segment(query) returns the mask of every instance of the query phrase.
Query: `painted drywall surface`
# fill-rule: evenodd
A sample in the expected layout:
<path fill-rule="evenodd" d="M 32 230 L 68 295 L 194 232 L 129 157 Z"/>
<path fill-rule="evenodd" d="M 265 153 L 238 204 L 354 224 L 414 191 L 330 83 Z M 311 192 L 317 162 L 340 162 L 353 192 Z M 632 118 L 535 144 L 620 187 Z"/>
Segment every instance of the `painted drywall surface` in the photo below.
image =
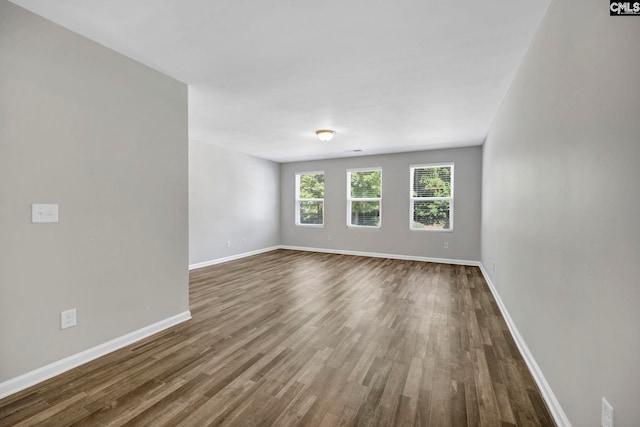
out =
<path fill-rule="evenodd" d="M 188 310 L 188 261 L 187 86 L 2 0 L 0 9 L 0 382 L 17 376 Z M 31 224 L 31 203 L 59 203 L 59 224 Z M 60 311 L 76 307 L 78 326 L 60 330 Z"/>
<path fill-rule="evenodd" d="M 189 146 L 189 264 L 196 264 L 275 246 L 279 244 L 279 164 L 198 141 L 190 141 Z"/>
<path fill-rule="evenodd" d="M 281 170 L 281 237 L 283 245 L 370 252 L 412 256 L 467 260 L 480 260 L 481 162 L 481 147 L 464 148 L 336 159 L 282 164 Z M 454 227 L 452 232 L 434 232 L 409 230 L 410 212 L 410 165 L 436 164 L 445 162 L 454 162 Z M 382 227 L 378 229 L 351 228 L 346 226 L 347 190 L 346 182 L 347 168 L 382 168 Z M 295 225 L 295 176 L 298 172 L 325 171 L 325 223 L 323 228 L 314 228 Z M 444 249 L 445 241 L 449 247 Z"/>
<path fill-rule="evenodd" d="M 600 1 L 557 0 L 552 5 L 516 77 L 484 145 L 483 165 L 482 260 L 507 308 L 573 426 L 599 427 L 602 395 L 614 406 L 616 427 L 637 426 L 640 419 L 640 329 L 640 225 L 640 166 L 640 85 L 640 17 L 610 17 L 607 6 Z M 490 272 L 493 260 L 496 264 L 495 272 Z"/>

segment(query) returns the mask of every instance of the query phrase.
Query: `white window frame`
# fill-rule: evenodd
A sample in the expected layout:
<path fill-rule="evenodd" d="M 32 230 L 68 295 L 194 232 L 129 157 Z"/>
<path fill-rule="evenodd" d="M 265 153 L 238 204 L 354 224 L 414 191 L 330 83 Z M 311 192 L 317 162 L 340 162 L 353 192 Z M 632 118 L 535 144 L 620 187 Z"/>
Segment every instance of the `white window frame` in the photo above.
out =
<path fill-rule="evenodd" d="M 450 162 L 446 163 L 440 163 L 416 165 L 410 165 L 410 185 L 409 192 L 410 198 L 409 221 L 409 226 L 411 231 L 432 232 L 453 232 L 454 226 L 454 194 L 455 188 L 454 181 L 455 177 L 454 162 Z M 451 167 L 451 193 L 450 197 L 413 197 L 414 181 L 414 169 L 431 168 L 436 168 L 438 167 Z M 448 200 L 450 208 L 449 219 L 450 226 L 449 229 L 437 229 L 417 228 L 413 226 L 414 210 L 414 203 L 417 201 L 436 201 L 439 200 Z"/>
<path fill-rule="evenodd" d="M 347 169 L 346 187 L 347 199 L 346 223 L 348 228 L 373 229 L 382 229 L 382 223 L 382 167 L 374 167 L 372 168 L 367 168 Z M 380 171 L 381 186 L 380 187 L 380 197 L 376 198 L 351 198 L 351 173 L 356 172 L 372 172 L 374 171 Z M 352 206 L 353 201 L 365 202 L 374 201 L 379 202 L 379 225 L 375 226 L 361 225 L 357 225 L 351 224 Z"/>
<path fill-rule="evenodd" d="M 300 198 L 300 180 L 301 176 L 306 175 L 325 175 L 323 171 L 312 171 L 308 172 L 299 172 L 295 174 L 295 225 L 301 227 L 324 228 L 325 208 L 325 198 Z M 306 224 L 300 222 L 300 202 L 322 202 L 323 213 L 322 218 L 322 224 Z"/>

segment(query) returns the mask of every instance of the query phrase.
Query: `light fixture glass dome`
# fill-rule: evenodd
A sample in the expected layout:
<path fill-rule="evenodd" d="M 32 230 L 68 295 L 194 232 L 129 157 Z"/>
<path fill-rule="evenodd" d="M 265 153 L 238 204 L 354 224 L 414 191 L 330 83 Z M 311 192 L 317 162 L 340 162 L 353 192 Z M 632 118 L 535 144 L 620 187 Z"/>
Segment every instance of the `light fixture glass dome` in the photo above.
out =
<path fill-rule="evenodd" d="M 318 130 L 317 129 L 316 134 L 319 140 L 325 142 L 330 141 L 336 133 L 335 131 L 326 129 L 322 129 L 324 130 Z"/>

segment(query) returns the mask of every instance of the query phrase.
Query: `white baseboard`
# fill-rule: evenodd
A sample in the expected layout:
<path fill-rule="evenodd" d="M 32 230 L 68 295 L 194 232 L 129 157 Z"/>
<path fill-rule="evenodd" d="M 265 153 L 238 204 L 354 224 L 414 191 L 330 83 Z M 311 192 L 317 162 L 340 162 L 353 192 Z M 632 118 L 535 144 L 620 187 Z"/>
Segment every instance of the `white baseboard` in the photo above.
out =
<path fill-rule="evenodd" d="M 20 391 L 63 373 L 88 362 L 143 339 L 154 334 L 188 320 L 192 318 L 189 310 L 179 314 L 150 325 L 86 350 L 24 374 L 1 383 L 0 384 L 0 399 Z"/>
<path fill-rule="evenodd" d="M 474 266 L 480 266 L 480 262 L 476 261 L 414 256 L 357 251 L 321 248 L 306 247 L 283 245 L 279 245 L 248 252 L 242 253 L 226 257 L 193 264 L 189 265 L 189 270 L 197 269 L 243 258 L 279 249 L 338 254 L 380 258 L 396 259 L 418 261 L 451 264 Z"/>
<path fill-rule="evenodd" d="M 316 252 L 369 257 L 378 258 L 398 259 L 403 260 L 418 261 L 438 263 L 460 265 L 475 266 L 479 266 L 480 262 L 476 261 L 453 259 L 426 257 L 415 256 L 407 255 L 389 254 L 369 252 L 344 250 L 335 249 L 317 248 L 304 247 L 281 245 L 280 249 L 292 250 Z"/>
<path fill-rule="evenodd" d="M 505 320 L 513 338 L 533 377 L 536 382 L 545 401 L 558 427 L 571 427 L 571 423 L 560 405 L 551 388 L 525 342 L 523 338 L 520 334 L 513 320 L 507 310 L 487 272 L 482 263 L 478 263 L 484 277 Z"/>
<path fill-rule="evenodd" d="M 251 256 L 279 249 L 282 247 L 280 246 L 275 246 L 261 249 L 242 253 L 230 256 L 207 261 L 191 264 L 189 266 L 189 270 L 193 270 L 218 264 Z"/>

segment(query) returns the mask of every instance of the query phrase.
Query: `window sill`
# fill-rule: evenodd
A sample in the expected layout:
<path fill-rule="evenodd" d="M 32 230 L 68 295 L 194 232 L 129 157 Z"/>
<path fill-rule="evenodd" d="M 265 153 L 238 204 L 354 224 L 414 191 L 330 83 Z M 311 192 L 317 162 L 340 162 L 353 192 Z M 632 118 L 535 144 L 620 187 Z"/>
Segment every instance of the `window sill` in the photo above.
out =
<path fill-rule="evenodd" d="M 410 231 L 425 232 L 444 233 L 452 233 L 453 231 L 453 229 L 434 229 L 416 228 L 410 228 Z"/>
<path fill-rule="evenodd" d="M 383 227 L 381 226 L 367 226 L 351 225 L 347 225 L 347 228 L 354 229 L 366 229 L 375 230 L 379 230 Z"/>

